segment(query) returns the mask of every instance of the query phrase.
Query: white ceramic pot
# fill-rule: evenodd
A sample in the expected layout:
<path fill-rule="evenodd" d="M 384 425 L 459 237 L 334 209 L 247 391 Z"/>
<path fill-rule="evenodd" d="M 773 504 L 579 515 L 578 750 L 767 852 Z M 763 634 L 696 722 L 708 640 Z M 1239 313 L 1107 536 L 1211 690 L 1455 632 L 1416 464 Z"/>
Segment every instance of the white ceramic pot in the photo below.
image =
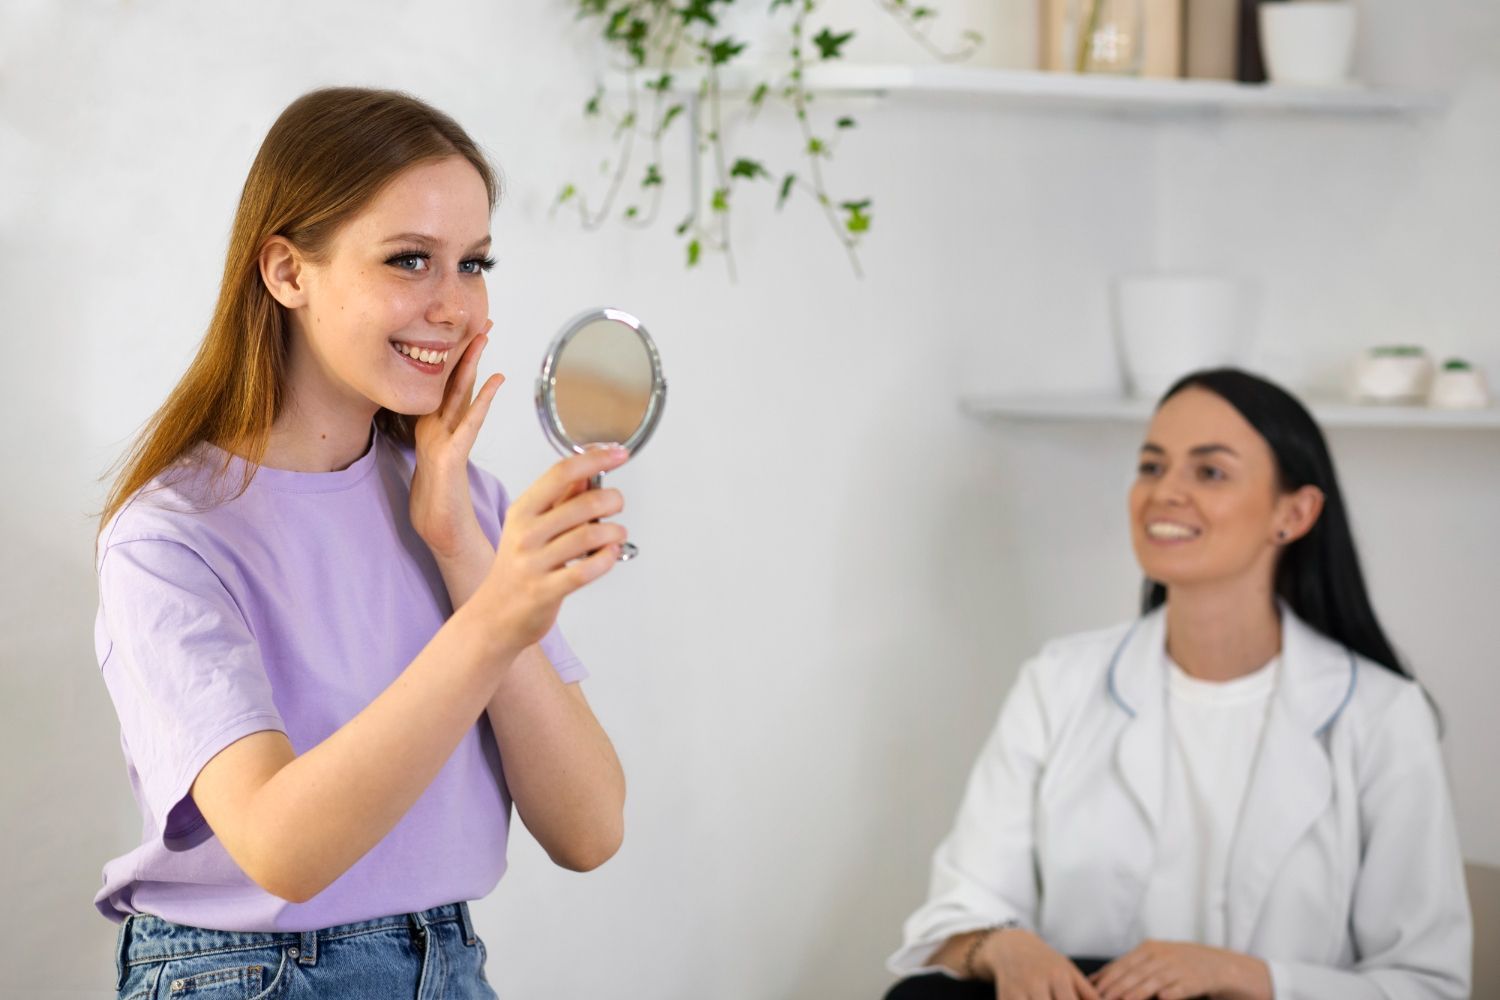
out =
<path fill-rule="evenodd" d="M 1261 2 L 1258 7 L 1262 49 L 1269 78 L 1273 83 L 1316 86 L 1347 85 L 1351 80 L 1356 18 L 1355 6 L 1348 0 L 1284 0 L 1280 2 Z"/>
<path fill-rule="evenodd" d="M 1116 281 L 1116 326 L 1127 385 L 1132 396 L 1157 399 L 1180 377 L 1192 371 L 1235 364 L 1238 345 L 1239 301 L 1237 286 L 1230 278 L 1202 275 L 1168 274 L 1124 276 Z"/>
<path fill-rule="evenodd" d="M 1426 399 L 1432 379 L 1432 363 L 1425 353 L 1393 355 L 1372 352 L 1362 354 L 1355 366 L 1352 393 L 1356 401 L 1372 403 L 1418 404 Z"/>
<path fill-rule="evenodd" d="M 1435 375 L 1428 398 L 1428 406 L 1441 409 L 1483 409 L 1489 407 L 1491 400 L 1483 373 L 1476 369 L 1444 370 Z"/>

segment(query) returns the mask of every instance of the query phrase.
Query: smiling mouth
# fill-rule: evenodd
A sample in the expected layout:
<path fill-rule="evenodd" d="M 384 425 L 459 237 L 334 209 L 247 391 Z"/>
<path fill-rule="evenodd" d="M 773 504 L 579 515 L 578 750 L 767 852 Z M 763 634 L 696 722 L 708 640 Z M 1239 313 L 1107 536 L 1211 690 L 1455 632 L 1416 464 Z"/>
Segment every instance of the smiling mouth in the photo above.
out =
<path fill-rule="evenodd" d="M 1154 540 L 1165 541 L 1185 541 L 1197 538 L 1201 535 L 1201 530 L 1170 522 L 1151 522 L 1146 525 L 1145 532 L 1148 537 Z"/>
<path fill-rule="evenodd" d="M 436 372 L 441 371 L 451 351 L 435 351 L 416 348 L 400 342 L 392 341 L 392 346 L 395 351 L 409 361 L 418 365 L 424 370 Z"/>

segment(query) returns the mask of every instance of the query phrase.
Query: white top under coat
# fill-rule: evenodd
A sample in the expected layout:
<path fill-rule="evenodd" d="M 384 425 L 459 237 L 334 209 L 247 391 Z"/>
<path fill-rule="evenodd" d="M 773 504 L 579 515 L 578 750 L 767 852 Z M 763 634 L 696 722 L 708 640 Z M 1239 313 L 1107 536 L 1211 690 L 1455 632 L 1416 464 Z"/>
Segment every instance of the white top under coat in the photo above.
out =
<path fill-rule="evenodd" d="M 1281 661 L 1278 656 L 1248 675 L 1222 683 L 1194 678 L 1164 654 L 1167 673 L 1167 712 L 1170 726 L 1161 830 L 1156 864 L 1144 896 L 1142 923 L 1147 938 L 1193 941 L 1221 948 L 1227 944 L 1228 868 L 1231 847 Z"/>

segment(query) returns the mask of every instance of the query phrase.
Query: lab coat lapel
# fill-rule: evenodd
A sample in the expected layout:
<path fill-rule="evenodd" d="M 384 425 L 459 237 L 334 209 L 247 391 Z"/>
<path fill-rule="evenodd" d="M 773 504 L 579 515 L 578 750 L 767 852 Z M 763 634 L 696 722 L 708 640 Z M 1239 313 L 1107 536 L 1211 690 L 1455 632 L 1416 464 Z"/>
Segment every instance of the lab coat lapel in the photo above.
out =
<path fill-rule="evenodd" d="M 1165 613 L 1162 607 L 1138 619 L 1117 650 L 1108 675 L 1110 697 L 1129 717 L 1116 744 L 1115 762 L 1119 775 L 1154 831 L 1159 833 L 1164 795 L 1166 739 L 1164 693 L 1164 641 Z M 1141 859 L 1148 872 L 1153 859 Z"/>
<path fill-rule="evenodd" d="M 1333 790 L 1333 774 L 1324 734 L 1352 695 L 1355 665 L 1346 649 L 1314 631 L 1283 605 L 1282 610 L 1283 643 L 1280 678 L 1269 709 L 1256 760 L 1241 809 L 1229 860 L 1227 932 L 1229 948 L 1247 949 L 1274 878 L 1294 845 L 1326 810 Z"/>

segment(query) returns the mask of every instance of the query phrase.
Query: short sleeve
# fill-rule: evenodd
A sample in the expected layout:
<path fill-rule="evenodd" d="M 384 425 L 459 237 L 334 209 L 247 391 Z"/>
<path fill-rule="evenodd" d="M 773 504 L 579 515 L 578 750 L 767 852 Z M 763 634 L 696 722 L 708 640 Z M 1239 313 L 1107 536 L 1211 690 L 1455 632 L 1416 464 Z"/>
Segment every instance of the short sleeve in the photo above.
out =
<path fill-rule="evenodd" d="M 491 545 L 497 547 L 509 502 L 507 493 L 500 481 L 470 461 L 469 472 L 472 498 L 483 529 Z M 538 645 L 563 682 L 572 683 L 586 679 L 588 675 L 587 669 L 568 644 L 559 627 L 555 623 Z"/>
<path fill-rule="evenodd" d="M 177 541 L 151 538 L 114 542 L 105 552 L 99 568 L 100 617 L 108 642 L 100 667 L 120 720 L 122 741 L 151 825 L 166 839 L 180 838 L 204 822 L 188 792 L 202 767 L 223 748 L 252 732 L 286 729 L 275 706 L 258 645 L 235 601 L 211 567 L 191 548 Z"/>

